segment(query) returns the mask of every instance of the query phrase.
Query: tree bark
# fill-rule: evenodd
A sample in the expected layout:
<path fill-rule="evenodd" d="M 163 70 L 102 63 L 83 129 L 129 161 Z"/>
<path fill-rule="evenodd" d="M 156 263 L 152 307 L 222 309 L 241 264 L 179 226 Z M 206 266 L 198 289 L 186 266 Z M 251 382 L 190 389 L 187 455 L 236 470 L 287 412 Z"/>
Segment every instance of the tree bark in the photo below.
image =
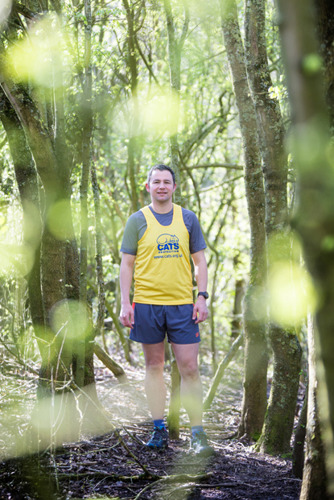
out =
<path fill-rule="evenodd" d="M 324 97 L 325 89 L 315 25 L 316 13 L 312 0 L 291 2 L 287 0 L 279 0 L 281 37 L 287 73 L 288 88 L 294 127 L 293 145 L 298 173 L 298 205 L 293 223 L 301 238 L 306 263 L 320 296 L 316 312 L 316 320 L 320 347 L 318 351 L 323 363 L 324 377 L 319 378 L 320 393 L 326 394 L 329 411 L 326 419 L 324 410 L 319 414 L 325 429 L 324 438 L 327 450 L 328 493 L 331 499 L 334 495 L 334 475 L 332 466 L 334 454 L 334 339 L 333 333 L 334 323 L 334 285 L 333 281 L 334 269 L 334 255 L 332 243 L 334 239 L 334 170 L 328 153 L 330 146 L 330 122 Z"/>
<path fill-rule="evenodd" d="M 291 451 L 290 442 L 293 428 L 299 380 L 301 349 L 298 340 L 294 334 L 287 331 L 278 326 L 270 324 L 270 338 L 273 349 L 274 356 L 273 363 L 273 377 L 269 401 L 261 437 L 259 441 L 258 446 L 262 452 L 271 454 L 286 453 Z"/>
<path fill-rule="evenodd" d="M 326 103 L 328 107 L 331 129 L 334 130 L 334 69 L 333 65 L 334 55 L 334 3 L 330 0 L 315 0 L 315 4 L 317 15 L 317 26 L 318 36 L 320 44 L 319 48 L 324 62 L 324 83 L 326 99 Z"/>
<path fill-rule="evenodd" d="M 235 293 L 233 309 L 232 313 L 233 317 L 231 324 L 231 336 L 234 340 L 241 334 L 242 330 L 242 304 L 245 293 L 245 280 L 242 278 L 236 280 L 235 285 Z"/>
<path fill-rule="evenodd" d="M 256 316 L 253 307 L 260 290 L 264 288 L 265 272 L 265 228 L 264 224 L 265 212 L 265 204 L 260 150 L 258 145 L 257 126 L 254 105 L 250 95 L 250 90 L 248 84 L 244 50 L 238 20 L 236 4 L 234 0 L 228 1 L 221 0 L 222 24 L 224 39 L 232 77 L 244 147 L 245 167 L 245 186 L 251 234 L 251 252 L 250 281 L 245 295 L 243 316 L 245 333 L 245 362 L 244 389 L 241 421 L 239 429 L 239 435 L 245 435 L 250 439 L 257 439 L 261 432 L 267 403 L 267 366 L 268 362 L 266 328 L 263 319 Z"/>
<path fill-rule="evenodd" d="M 139 159 L 139 107 L 137 91 L 138 83 L 138 58 L 136 40 L 135 13 L 135 9 L 130 0 L 122 0 L 126 12 L 127 26 L 127 37 L 128 55 L 127 59 L 130 75 L 130 84 L 132 103 L 133 108 L 129 126 L 129 139 L 127 144 L 128 156 L 127 163 L 128 173 L 130 180 L 130 187 L 132 211 L 133 213 L 139 209 L 139 199 L 137 189 L 136 177 Z M 140 12 L 140 8 L 138 8 L 138 13 Z"/>
<path fill-rule="evenodd" d="M 73 245 L 69 254 L 69 244 L 55 236 L 50 230 L 46 219 L 44 225 L 41 246 L 41 283 L 43 307 L 46 327 L 44 342 L 49 352 L 47 357 L 48 365 L 42 364 L 40 380 L 41 384 L 41 394 L 49 391 L 51 386 L 62 387 L 64 381 L 69 379 L 74 368 L 74 377 L 77 379 L 76 366 L 80 371 L 83 365 L 93 359 L 93 350 L 91 346 L 84 363 L 76 363 L 77 359 L 74 342 L 65 337 L 58 331 L 53 332 L 54 339 L 51 334 L 53 326 L 52 319 L 56 306 L 67 298 L 67 279 L 71 274 L 66 263 L 66 254 L 72 256 L 74 263 L 76 258 Z M 23 86 L 15 85 L 7 78 L 1 86 L 12 106 L 24 130 L 26 138 L 35 161 L 37 171 L 43 183 L 46 217 L 55 203 L 67 198 L 69 207 L 69 191 L 68 186 L 64 185 L 64 167 L 60 168 L 53 141 L 44 125 L 37 106 Z M 67 227 L 72 228 L 73 240 L 74 236 L 70 210 L 68 210 L 66 216 L 68 220 L 64 221 Z M 88 380 L 92 381 L 92 369 Z"/>
<path fill-rule="evenodd" d="M 186 8 L 182 33 L 178 39 L 170 0 L 164 0 L 164 9 L 166 18 L 168 39 L 168 52 L 170 83 L 170 92 L 176 99 L 177 110 L 173 110 L 177 115 L 176 123 L 178 127 L 179 119 L 180 96 L 181 82 L 181 54 L 186 34 L 188 29 L 189 19 L 188 11 Z M 175 358 L 172 362 L 171 394 L 168 419 L 169 428 L 170 432 L 174 439 L 179 439 L 179 422 L 180 400 L 180 377 Z M 170 131 L 169 138 L 170 160 L 170 165 L 175 174 L 177 187 L 174 196 L 175 203 L 182 204 L 181 189 L 180 166 L 178 139 L 178 135 L 177 131 Z"/>
<path fill-rule="evenodd" d="M 270 89 L 273 85 L 268 65 L 265 28 L 265 0 L 246 0 L 245 33 L 245 52 L 247 64 L 247 69 L 255 107 L 259 134 L 264 177 L 266 200 L 266 230 L 269 236 L 273 231 L 281 230 L 287 226 L 287 215 L 288 211 L 287 196 L 287 155 L 284 149 L 284 129 L 278 100 L 270 95 Z"/>
<path fill-rule="evenodd" d="M 180 99 L 181 81 L 181 58 L 182 50 L 188 29 L 189 25 L 189 13 L 187 8 L 185 8 L 185 12 L 183 26 L 181 34 L 178 36 L 176 28 L 171 5 L 170 0 L 164 0 L 164 8 L 167 26 L 168 44 L 169 75 L 170 77 L 170 90 L 176 105 L 174 112 L 176 115 L 176 129 L 177 129 L 179 122 Z M 169 138 L 170 154 L 170 165 L 175 173 L 177 188 L 174 195 L 175 202 L 179 204 L 181 203 L 181 184 L 180 163 L 178 139 L 178 132 L 174 130 L 170 132 Z"/>
<path fill-rule="evenodd" d="M 40 264 L 40 246 L 42 222 L 40 212 L 38 180 L 34 161 L 27 143 L 24 132 L 15 112 L 11 106 L 2 89 L 0 89 L 0 117 L 6 133 L 14 166 L 16 180 L 18 185 L 23 212 L 23 219 L 24 243 L 32 248 L 34 255 L 34 264 L 28 276 L 28 289 L 30 309 L 32 322 L 38 339 L 45 327 L 44 311 L 42 298 Z M 44 360 L 43 342 L 39 342 L 39 347 L 42 357 Z M 35 230 L 32 235 L 31 229 L 32 219 L 34 217 L 34 226 Z"/>
<path fill-rule="evenodd" d="M 269 243 L 271 238 L 287 228 L 287 215 L 288 211 L 287 196 L 287 159 L 283 143 L 284 131 L 278 101 L 269 94 L 272 83 L 268 65 L 266 46 L 265 23 L 265 0 L 246 0 L 245 32 L 246 38 L 246 57 L 248 74 L 255 106 L 263 167 L 265 189 L 266 211 L 266 233 Z M 299 379 L 301 352 L 297 338 L 293 329 L 286 330 L 270 322 L 269 327 L 269 335 L 274 355 L 274 371 L 268 410 L 266 414 L 265 423 L 260 443 L 262 451 L 273 453 L 288 452 L 293 426 Z M 285 239 L 281 238 L 280 246 L 286 247 Z M 281 251 L 285 258 L 288 253 L 284 247 Z M 273 262 L 269 258 L 268 265 L 268 273 Z"/>
<path fill-rule="evenodd" d="M 304 464 L 303 477 L 300 500 L 325 500 L 328 498 L 326 488 L 327 481 L 324 449 L 321 434 L 319 415 L 317 379 L 316 370 L 316 359 L 315 336 L 313 319 L 309 317 L 308 326 L 308 354 L 309 376 L 308 399 L 305 460 Z"/>
<path fill-rule="evenodd" d="M 293 459 L 292 457 L 293 466 L 292 470 L 295 477 L 302 479 L 303 473 L 305 453 L 304 452 L 305 445 L 306 427 L 307 421 L 308 399 L 308 387 L 307 387 L 299 417 L 298 422 L 294 436 L 293 453 Z"/>

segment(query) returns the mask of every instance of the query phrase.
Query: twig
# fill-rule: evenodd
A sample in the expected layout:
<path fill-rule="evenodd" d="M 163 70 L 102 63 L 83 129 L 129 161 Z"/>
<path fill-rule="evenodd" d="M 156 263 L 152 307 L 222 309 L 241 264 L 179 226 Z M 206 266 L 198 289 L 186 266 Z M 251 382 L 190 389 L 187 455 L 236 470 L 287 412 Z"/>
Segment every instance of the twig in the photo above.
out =
<path fill-rule="evenodd" d="M 153 477 L 154 475 L 148 471 L 147 467 L 143 464 L 141 462 L 133 453 L 126 444 L 125 442 L 120 435 L 118 430 L 116 429 L 115 433 L 119 438 L 122 445 L 127 451 L 130 455 L 135 461 L 143 470 L 147 478 L 148 477 Z"/>
<path fill-rule="evenodd" d="M 147 477 L 151 477 L 154 475 L 153 474 L 149 472 L 147 468 L 129 448 L 124 441 L 115 425 L 109 420 L 96 403 L 87 393 L 73 383 L 73 384 L 77 390 L 90 400 L 90 401 L 104 418 L 106 419 L 113 429 L 113 430 L 115 434 L 118 438 L 120 443 L 126 450 L 133 459 L 142 469 Z"/>
<path fill-rule="evenodd" d="M 125 425 L 122 425 L 123 430 L 135 441 L 139 444 L 143 446 L 145 446 L 145 443 L 135 435 L 131 433 L 128 429 L 123 426 Z"/>
<path fill-rule="evenodd" d="M 82 478 L 95 478 L 99 477 L 111 479 L 117 481 L 117 480 L 131 483 L 135 481 L 140 481 L 144 479 L 151 479 L 151 476 L 148 478 L 145 473 L 131 476 L 126 476 L 114 474 L 110 474 L 109 472 L 97 470 L 92 470 L 94 471 L 90 471 L 79 473 L 75 472 L 69 473 L 58 473 L 57 477 L 59 480 L 75 478 L 77 479 Z M 30 481 L 36 479 L 32 476 L 26 476 Z M 153 475 L 152 478 L 161 477 Z"/>
<path fill-rule="evenodd" d="M 15 352 L 10 349 L 5 341 L 1 338 L 0 339 L 0 343 L 6 350 L 16 361 L 20 366 L 22 366 L 28 371 L 34 374 L 35 375 L 39 375 L 38 371 L 20 359 L 20 358 Z"/>
<path fill-rule="evenodd" d="M 186 474 L 181 474 L 166 476 L 155 481 L 149 484 L 142 490 L 139 493 L 135 498 L 134 500 L 138 500 L 147 490 L 158 484 L 171 483 L 183 482 L 188 481 L 192 481 L 195 483 L 194 485 L 201 480 L 210 478 L 213 474 L 214 473 L 209 473 L 207 474 L 201 474 L 193 476 Z"/>
<path fill-rule="evenodd" d="M 216 392 L 219 384 L 223 376 L 224 372 L 226 368 L 237 352 L 239 348 L 242 344 L 244 336 L 242 332 L 233 343 L 229 351 L 219 365 L 214 376 L 211 386 L 204 400 L 203 405 L 204 410 L 208 410 L 212 402 Z"/>

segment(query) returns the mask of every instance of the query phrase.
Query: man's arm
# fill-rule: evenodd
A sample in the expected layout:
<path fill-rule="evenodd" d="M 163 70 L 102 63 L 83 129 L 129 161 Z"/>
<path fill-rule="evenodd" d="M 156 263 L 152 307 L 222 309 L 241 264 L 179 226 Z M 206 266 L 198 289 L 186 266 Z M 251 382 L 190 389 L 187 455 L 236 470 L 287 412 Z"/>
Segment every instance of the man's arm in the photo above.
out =
<path fill-rule="evenodd" d="M 207 291 L 208 278 L 207 265 L 204 250 L 201 250 L 191 255 L 195 266 L 195 276 L 199 292 L 202 291 Z M 206 304 L 206 300 L 203 296 L 199 296 L 196 301 L 193 311 L 193 319 L 196 319 L 195 323 L 199 323 L 205 321 L 208 316 L 208 309 Z"/>
<path fill-rule="evenodd" d="M 120 279 L 121 301 L 121 305 L 120 320 L 123 325 L 131 328 L 134 323 L 134 312 L 132 306 L 130 302 L 130 292 L 132 281 L 134 264 L 135 262 L 136 256 L 131 254 L 123 253 L 121 262 L 120 271 Z"/>

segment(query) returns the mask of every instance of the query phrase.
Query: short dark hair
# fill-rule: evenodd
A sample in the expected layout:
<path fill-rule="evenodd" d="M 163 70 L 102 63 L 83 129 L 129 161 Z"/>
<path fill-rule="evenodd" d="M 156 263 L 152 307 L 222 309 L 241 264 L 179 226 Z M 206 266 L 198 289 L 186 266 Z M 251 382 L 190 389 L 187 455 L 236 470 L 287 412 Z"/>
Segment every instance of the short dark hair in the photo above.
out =
<path fill-rule="evenodd" d="M 149 184 L 153 173 L 156 170 L 162 171 L 166 170 L 170 172 L 172 176 L 173 180 L 173 182 L 174 186 L 176 182 L 175 178 L 175 174 L 171 167 L 168 166 L 164 164 L 155 164 L 150 170 L 148 174 L 147 180 L 147 184 Z"/>

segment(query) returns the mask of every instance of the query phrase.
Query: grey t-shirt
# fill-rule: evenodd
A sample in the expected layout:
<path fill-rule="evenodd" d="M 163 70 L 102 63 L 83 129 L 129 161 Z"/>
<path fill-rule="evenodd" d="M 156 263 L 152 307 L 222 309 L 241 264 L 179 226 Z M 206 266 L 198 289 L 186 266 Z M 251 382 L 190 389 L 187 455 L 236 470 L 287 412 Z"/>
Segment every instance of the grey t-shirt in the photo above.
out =
<path fill-rule="evenodd" d="M 126 224 L 121 247 L 121 252 L 133 255 L 137 255 L 137 245 L 147 228 L 147 224 L 143 212 L 139 210 L 130 216 Z M 190 255 L 206 248 L 206 244 L 201 230 L 199 222 L 195 213 L 189 210 L 182 208 L 182 214 L 184 223 L 189 233 L 189 243 Z M 169 212 L 165 214 L 156 213 L 151 207 L 149 207 L 159 223 L 163 226 L 167 226 L 172 223 L 173 215 L 173 209 Z"/>

